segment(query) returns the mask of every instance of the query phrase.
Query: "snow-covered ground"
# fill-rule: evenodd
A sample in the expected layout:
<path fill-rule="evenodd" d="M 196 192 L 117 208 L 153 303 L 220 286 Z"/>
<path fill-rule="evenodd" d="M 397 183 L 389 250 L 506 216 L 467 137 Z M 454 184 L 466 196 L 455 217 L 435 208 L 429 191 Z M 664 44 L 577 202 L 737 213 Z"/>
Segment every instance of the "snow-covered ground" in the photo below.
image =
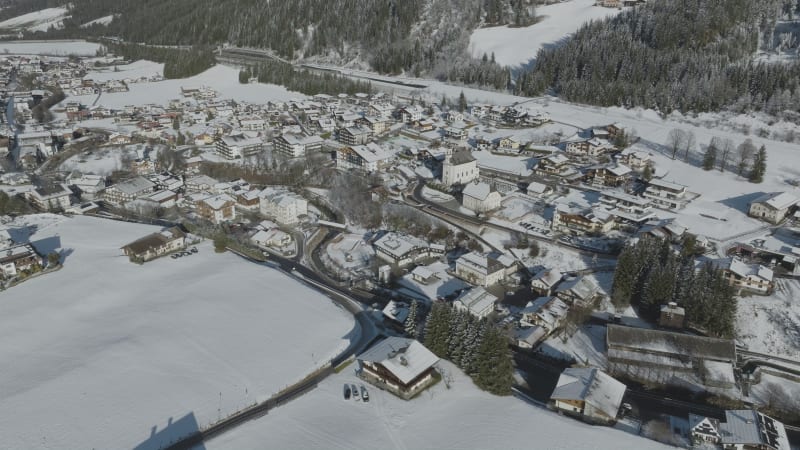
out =
<path fill-rule="evenodd" d="M 107 25 L 113 21 L 114 17 L 113 13 L 112 15 L 109 15 L 98 18 L 81 25 L 81 28 L 84 28 L 89 27 L 95 25 Z"/>
<path fill-rule="evenodd" d="M 539 7 L 535 13 L 543 18 L 537 23 L 527 27 L 512 27 L 504 26 L 475 29 L 470 38 L 469 50 L 474 57 L 480 58 L 485 54 L 490 55 L 494 53 L 496 62 L 502 65 L 515 66 L 526 64 L 535 57 L 541 48 L 549 48 L 557 45 L 577 30 L 580 26 L 589 21 L 612 16 L 618 13 L 619 9 L 594 6 L 596 0 L 572 0 Z"/>
<path fill-rule="evenodd" d="M 303 94 L 290 91 L 281 86 L 257 83 L 253 84 L 240 84 L 238 78 L 238 70 L 228 66 L 217 65 L 198 75 L 184 79 L 166 80 L 155 82 L 130 84 L 129 92 L 103 93 L 97 104 L 111 108 L 121 108 L 127 105 L 139 106 L 147 104 L 166 104 L 169 99 L 181 99 L 180 88 L 207 86 L 218 92 L 219 98 L 258 103 L 265 103 L 269 101 L 286 101 L 305 98 Z M 95 101 L 97 95 L 70 96 L 66 101 L 77 101 L 90 105 Z M 95 72 L 89 72 L 88 77 L 93 79 Z M 98 72 L 107 77 L 108 71 Z"/>
<path fill-rule="evenodd" d="M 127 158 L 132 160 L 137 158 L 137 147 L 145 147 L 142 145 L 130 145 L 132 146 L 99 148 L 87 153 L 83 153 L 69 158 L 60 166 L 61 170 L 68 171 L 76 170 L 86 174 L 92 174 L 106 176 L 117 170 L 121 170 L 125 165 L 122 161 Z"/>
<path fill-rule="evenodd" d="M 737 340 L 747 346 L 749 350 L 792 359 L 800 361 L 800 280 L 776 279 L 776 291 L 768 297 L 756 296 L 743 297 L 739 299 L 737 315 Z"/>
<path fill-rule="evenodd" d="M 148 439 L 152 429 L 161 430 L 172 420 L 184 431 L 194 422 L 202 426 L 293 384 L 347 346 L 353 327 L 353 319 L 321 294 L 275 270 L 246 262 L 230 253 L 215 254 L 210 244 L 197 245 L 200 253 L 178 259 L 164 258 L 140 266 L 129 262 L 118 248 L 158 228 L 85 217 L 70 219 L 54 215 L 25 216 L 23 220 L 37 228 L 31 239 L 44 253 L 60 248 L 65 258 L 64 269 L 26 282 L 0 294 L 0 360 L 5 362 L 0 370 L 0 448 L 162 448 Z M 19 218 L 11 227 L 22 225 Z"/>
<path fill-rule="evenodd" d="M 0 29 L 5 29 L 35 31 L 47 31 L 50 27 L 61 28 L 63 25 L 63 20 L 68 14 L 68 9 L 65 7 L 57 7 L 55 8 L 49 8 L 29 13 L 0 22 Z"/>
<path fill-rule="evenodd" d="M 594 449 L 605 450 L 631 448 L 642 450 L 671 448 L 612 428 L 591 426 L 512 397 L 496 397 L 477 389 L 468 378 L 450 363 L 440 361 L 449 379 L 449 390 L 443 380 L 411 401 L 405 401 L 365 383 L 370 395 L 369 403 L 343 399 L 343 383 L 363 384 L 349 369 L 324 381 L 312 392 L 273 411 L 261 419 L 247 423 L 204 444 L 210 450 L 257 448 L 267 444 L 273 448 L 338 449 L 477 449 L 497 448 L 512 449 Z"/>
<path fill-rule="evenodd" d="M 113 80 L 121 80 L 138 79 L 144 77 L 148 78 L 156 76 L 162 77 L 164 70 L 164 64 L 145 60 L 140 60 L 124 65 L 119 65 L 107 68 L 90 71 L 83 79 L 91 79 L 97 82 L 107 82 Z"/>
<path fill-rule="evenodd" d="M 601 325 L 584 325 L 579 328 L 571 335 L 554 335 L 549 337 L 538 350 L 542 352 L 557 358 L 567 360 L 574 359 L 577 364 L 585 366 L 596 367 L 603 369 L 607 366 L 606 351 L 606 327 Z"/>
<path fill-rule="evenodd" d="M 325 248 L 325 254 L 340 268 L 351 271 L 366 270 L 375 257 L 375 252 L 371 245 L 367 242 L 364 235 L 354 234 L 342 234 L 340 239 L 335 240 L 329 243 Z"/>
<path fill-rule="evenodd" d="M 10 41 L 0 42 L 0 52 L 4 54 L 33 55 L 33 54 L 40 55 L 65 56 L 69 55 L 86 56 L 93 56 L 101 46 L 100 44 L 78 40 L 73 40 L 55 41 L 51 40 L 49 41 Z"/>

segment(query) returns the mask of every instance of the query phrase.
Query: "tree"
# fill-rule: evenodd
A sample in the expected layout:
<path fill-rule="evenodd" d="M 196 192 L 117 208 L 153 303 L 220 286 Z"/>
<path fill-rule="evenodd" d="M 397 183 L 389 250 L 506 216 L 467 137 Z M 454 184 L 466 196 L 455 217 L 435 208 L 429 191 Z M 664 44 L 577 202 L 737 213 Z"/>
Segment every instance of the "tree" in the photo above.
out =
<path fill-rule="evenodd" d="M 467 101 L 467 100 L 463 91 L 461 91 L 458 101 L 458 111 L 462 113 L 466 111 L 468 106 Z"/>
<path fill-rule="evenodd" d="M 707 171 L 711 170 L 715 167 L 718 149 L 717 145 L 717 138 L 713 138 L 709 144 L 704 155 L 703 162 L 703 169 Z"/>
<path fill-rule="evenodd" d="M 722 172 L 726 169 L 727 161 L 730 154 L 734 148 L 734 142 L 729 138 L 721 140 L 719 147 L 721 149 L 722 155 L 720 162 L 719 170 Z"/>
<path fill-rule="evenodd" d="M 513 384 L 513 365 L 511 353 L 507 340 L 502 331 L 494 327 L 488 327 L 484 337 L 478 348 L 475 359 L 476 373 L 474 381 L 478 387 L 496 395 L 510 395 Z"/>
<path fill-rule="evenodd" d="M 684 143 L 683 141 L 684 151 L 684 162 L 689 162 L 689 155 L 691 151 L 695 148 L 696 144 L 696 138 L 695 133 L 691 131 L 686 133 Z"/>
<path fill-rule="evenodd" d="M 644 168 L 642 174 L 642 178 L 646 181 L 650 181 L 652 178 L 653 174 L 653 170 L 650 164 L 646 164 Z"/>
<path fill-rule="evenodd" d="M 686 132 L 681 129 L 673 129 L 668 133 L 666 145 L 671 152 L 671 158 L 674 160 L 678 151 L 686 146 L 687 136 Z"/>
<path fill-rule="evenodd" d="M 759 149 L 755 156 L 752 168 L 750 174 L 749 181 L 753 183 L 762 183 L 764 175 L 766 171 L 766 162 L 767 158 L 766 149 L 763 144 Z"/>
<path fill-rule="evenodd" d="M 738 159 L 737 169 L 738 171 L 738 175 L 742 176 L 748 167 L 750 161 L 754 154 L 756 150 L 755 146 L 752 141 L 752 140 L 748 138 L 737 147 Z"/>
<path fill-rule="evenodd" d="M 417 339 L 418 337 L 418 326 L 417 321 L 418 303 L 415 299 L 409 307 L 409 311 L 408 315 L 404 324 L 406 333 L 412 338 Z"/>
<path fill-rule="evenodd" d="M 60 262 L 60 257 L 59 253 L 55 252 L 50 252 L 47 256 L 48 267 L 53 267 L 57 266 Z"/>

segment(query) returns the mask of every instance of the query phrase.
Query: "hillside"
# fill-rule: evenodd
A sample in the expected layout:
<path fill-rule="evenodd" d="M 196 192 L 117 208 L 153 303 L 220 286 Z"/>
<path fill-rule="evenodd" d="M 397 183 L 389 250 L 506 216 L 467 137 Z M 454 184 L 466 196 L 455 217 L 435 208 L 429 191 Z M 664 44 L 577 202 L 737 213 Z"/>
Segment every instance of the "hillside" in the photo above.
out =
<path fill-rule="evenodd" d="M 797 36 L 785 36 L 778 31 L 778 24 L 795 16 L 800 6 L 796 0 L 683 0 L 679 1 L 652 1 L 638 8 L 630 9 L 614 18 L 585 25 L 565 45 L 539 52 L 536 65 L 518 80 L 518 91 L 526 96 L 551 91 L 572 101 L 597 105 L 655 108 L 665 113 L 673 111 L 711 111 L 728 108 L 744 111 L 755 109 L 778 115 L 788 109 L 796 112 L 800 103 L 800 64 L 795 56 L 793 62 L 775 64 L 754 58 L 758 54 L 786 47 L 786 41 L 793 41 L 796 55 Z"/>

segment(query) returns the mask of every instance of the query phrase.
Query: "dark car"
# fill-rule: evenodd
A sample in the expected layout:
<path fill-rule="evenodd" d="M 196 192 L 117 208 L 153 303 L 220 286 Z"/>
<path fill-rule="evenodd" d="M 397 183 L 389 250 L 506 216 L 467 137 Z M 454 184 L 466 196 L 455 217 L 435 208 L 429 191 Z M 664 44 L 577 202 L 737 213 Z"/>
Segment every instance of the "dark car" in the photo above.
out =
<path fill-rule="evenodd" d="M 351 396 L 351 390 L 349 384 L 344 384 L 344 398 L 345 400 L 349 400 Z"/>
<path fill-rule="evenodd" d="M 359 393 L 358 389 L 354 383 L 352 386 L 351 384 L 352 395 L 355 400 L 359 400 Z"/>
<path fill-rule="evenodd" d="M 190 251 L 192 253 L 198 253 L 198 251 L 197 247 L 192 247 Z"/>

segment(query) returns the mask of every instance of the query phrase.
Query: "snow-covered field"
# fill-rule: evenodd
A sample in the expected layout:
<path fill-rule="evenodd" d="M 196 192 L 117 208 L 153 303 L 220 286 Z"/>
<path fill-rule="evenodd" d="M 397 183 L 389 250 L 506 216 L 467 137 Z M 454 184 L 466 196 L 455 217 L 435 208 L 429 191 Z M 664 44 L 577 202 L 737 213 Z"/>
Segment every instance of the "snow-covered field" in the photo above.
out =
<path fill-rule="evenodd" d="M 132 80 L 144 77 L 150 78 L 155 76 L 162 77 L 164 70 L 164 64 L 145 60 L 140 60 L 124 65 L 119 65 L 112 67 L 92 71 L 83 78 L 87 79 L 91 79 L 97 82 L 105 82 L 113 80 Z"/>
<path fill-rule="evenodd" d="M 370 394 L 369 403 L 342 399 L 343 382 L 362 384 L 350 369 L 323 382 L 317 389 L 293 402 L 273 411 L 262 419 L 250 422 L 204 444 L 208 450 L 259 448 L 267 443 L 272 448 L 335 449 L 529 449 L 533 448 L 554 450 L 565 449 L 667 449 L 664 445 L 611 428 L 590 426 L 511 397 L 496 397 L 477 389 L 468 378 L 450 363 L 442 362 L 451 388 L 440 382 L 411 401 L 404 401 L 366 384 Z"/>
<path fill-rule="evenodd" d="M 76 170 L 86 174 L 91 174 L 107 176 L 116 170 L 121 170 L 124 166 L 123 161 L 125 158 L 136 159 L 137 155 L 137 146 L 131 146 L 121 147 L 99 148 L 92 151 L 91 154 L 84 153 L 69 158 L 60 166 L 62 170 L 69 171 Z"/>
<path fill-rule="evenodd" d="M 147 104 L 166 104 L 168 100 L 181 98 L 180 88 L 207 86 L 218 92 L 219 98 L 258 103 L 265 103 L 269 101 L 286 101 L 305 98 L 303 94 L 290 91 L 281 86 L 269 84 L 240 84 L 238 78 L 238 70 L 227 66 L 217 65 L 200 74 L 190 78 L 131 84 L 129 92 L 109 93 L 103 93 L 98 104 L 110 108 L 121 108 L 127 105 L 139 106 Z M 77 101 L 91 105 L 95 101 L 96 95 L 68 97 L 68 101 Z M 101 76 L 109 76 L 107 71 L 97 72 Z M 87 78 L 94 78 L 95 72 L 89 72 Z M 137 73 L 141 73 L 142 66 L 138 66 Z M 143 70 L 149 74 L 149 67 Z M 163 65 L 160 70 L 163 74 Z"/>
<path fill-rule="evenodd" d="M 10 41 L 0 42 L 0 50 L 3 54 L 38 55 L 67 56 L 67 55 L 88 56 L 93 56 L 101 46 L 99 44 L 80 40 L 50 40 L 48 41 Z"/>
<path fill-rule="evenodd" d="M 800 280 L 778 279 L 775 292 L 769 297 L 755 296 L 743 297 L 739 299 L 737 315 L 737 340 L 747 346 L 749 350 L 792 359 L 800 361 Z"/>
<path fill-rule="evenodd" d="M 68 9 L 65 7 L 57 7 L 55 8 L 49 8 L 29 13 L 0 22 L 0 29 L 5 29 L 35 31 L 47 31 L 50 27 L 61 28 L 63 25 L 63 20 L 68 14 Z"/>
<path fill-rule="evenodd" d="M 98 18 L 81 25 L 82 28 L 90 27 L 94 25 L 107 25 L 113 21 L 114 17 L 113 13 L 112 15 L 109 15 Z"/>
<path fill-rule="evenodd" d="M 479 58 L 484 54 L 490 55 L 494 53 L 496 62 L 502 65 L 515 66 L 526 64 L 535 57 L 540 49 L 555 46 L 577 30 L 580 26 L 589 21 L 612 16 L 618 13 L 619 9 L 594 6 L 596 0 L 572 0 L 538 7 L 535 14 L 544 18 L 537 23 L 527 27 L 511 27 L 505 26 L 476 29 L 470 37 L 470 51 L 473 56 Z"/>
<path fill-rule="evenodd" d="M 47 448 L 161 448 L 150 438 L 151 428 L 159 432 L 171 421 L 179 424 L 177 432 L 197 424 L 203 426 L 294 383 L 346 347 L 354 321 L 326 297 L 275 270 L 246 262 L 230 253 L 215 254 L 210 244 L 199 244 L 199 253 L 178 259 L 164 258 L 140 266 L 130 263 L 118 248 L 158 228 L 85 217 L 70 219 L 50 214 L 23 218 L 38 229 L 31 239 L 44 253 L 60 248 L 65 258 L 64 269 L 28 281 L 0 294 L 0 402 L 0 449 Z"/>

